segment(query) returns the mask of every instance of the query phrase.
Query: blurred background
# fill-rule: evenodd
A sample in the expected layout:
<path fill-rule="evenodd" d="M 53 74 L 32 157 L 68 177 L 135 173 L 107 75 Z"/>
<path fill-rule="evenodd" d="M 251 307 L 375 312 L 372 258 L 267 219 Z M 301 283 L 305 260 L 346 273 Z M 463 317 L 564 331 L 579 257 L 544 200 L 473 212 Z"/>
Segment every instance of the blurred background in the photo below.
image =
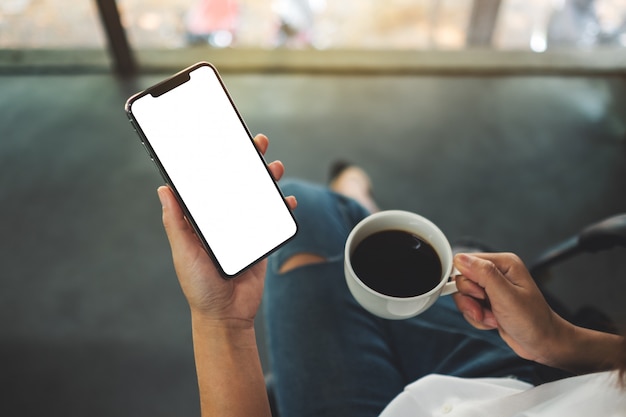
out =
<path fill-rule="evenodd" d="M 260 48 L 290 47 L 295 48 L 332 49 L 342 48 L 425 49 L 459 50 L 481 43 L 497 49 L 530 50 L 543 53 L 548 47 L 587 47 L 610 46 L 623 47 L 626 43 L 625 0 L 389 0 L 384 2 L 368 0 L 117 0 L 124 28 L 135 48 L 177 48 L 205 44 L 215 47 Z M 96 2 L 77 2 L 69 9 L 57 0 L 4 0 L 0 6 L 0 46 L 7 48 L 70 48 L 103 47 L 105 41 L 100 27 Z"/>
<path fill-rule="evenodd" d="M 251 132 L 265 132 L 272 140 L 268 159 L 282 159 L 290 176 L 326 183 L 328 166 L 339 157 L 361 165 L 371 174 L 375 195 L 382 208 L 412 210 L 432 219 L 453 240 L 472 235 L 497 249 L 516 252 L 529 264 L 547 249 L 593 223 L 626 210 L 626 0 L 588 0 L 342 0 L 99 0 L 68 3 L 60 0 L 0 0 L 0 300 L 0 415 L 199 415 L 188 310 L 178 286 L 161 223 L 156 188 L 162 181 L 127 122 L 122 106 L 132 94 L 199 60 L 215 63 Z M 544 285 L 574 313 L 589 305 L 617 323 L 626 323 L 626 259 L 623 247 L 573 258 L 551 269 Z M 263 364 L 267 372 L 262 318 L 257 323 Z"/>

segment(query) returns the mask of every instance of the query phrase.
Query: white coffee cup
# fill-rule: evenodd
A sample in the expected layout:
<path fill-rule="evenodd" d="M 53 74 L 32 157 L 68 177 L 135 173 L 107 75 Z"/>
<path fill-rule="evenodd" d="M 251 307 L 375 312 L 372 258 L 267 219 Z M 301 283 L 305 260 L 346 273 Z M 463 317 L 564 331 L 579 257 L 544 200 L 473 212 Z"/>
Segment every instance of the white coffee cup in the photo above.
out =
<path fill-rule="evenodd" d="M 395 210 L 387 210 L 370 215 L 357 224 L 348 236 L 345 246 L 344 269 L 346 281 L 350 291 L 359 304 L 374 315 L 387 319 L 405 319 L 416 316 L 430 307 L 440 296 L 451 294 L 457 291 L 456 282 L 450 278 L 460 273 L 453 267 L 453 255 L 451 247 L 443 232 L 431 221 L 417 214 L 405 211 Z M 425 293 L 409 297 L 396 297 L 383 294 L 367 286 L 356 274 L 351 263 L 351 257 L 360 242 L 372 234 L 388 230 L 398 230 L 407 232 L 415 235 L 432 246 L 440 259 L 442 273 L 438 284 L 433 288 Z"/>

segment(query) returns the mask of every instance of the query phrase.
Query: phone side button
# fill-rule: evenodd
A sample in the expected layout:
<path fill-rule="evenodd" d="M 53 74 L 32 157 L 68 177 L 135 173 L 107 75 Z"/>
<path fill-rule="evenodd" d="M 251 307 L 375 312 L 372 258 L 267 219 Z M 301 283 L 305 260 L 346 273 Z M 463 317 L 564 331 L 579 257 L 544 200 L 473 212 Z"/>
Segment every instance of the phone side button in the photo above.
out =
<path fill-rule="evenodd" d="M 161 177 L 165 183 L 168 183 L 168 180 L 165 175 L 159 167 L 157 163 L 156 163 L 153 158 L 152 162 L 153 161 Z"/>
<path fill-rule="evenodd" d="M 139 133 L 138 130 L 137 126 L 134 122 L 133 120 L 129 120 L 130 123 L 132 128 L 137 134 Z M 142 141 L 143 143 L 143 140 Z"/>

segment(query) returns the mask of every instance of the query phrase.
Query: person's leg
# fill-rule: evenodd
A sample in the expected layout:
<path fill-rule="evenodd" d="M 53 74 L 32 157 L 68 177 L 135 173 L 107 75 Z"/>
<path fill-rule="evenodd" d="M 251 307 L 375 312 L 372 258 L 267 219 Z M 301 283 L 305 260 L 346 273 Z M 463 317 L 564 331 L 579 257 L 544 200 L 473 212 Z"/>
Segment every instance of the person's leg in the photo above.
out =
<path fill-rule="evenodd" d="M 345 240 L 352 227 L 370 213 L 355 201 L 332 192 L 327 188 L 301 182 L 286 182 L 281 185 L 285 194 L 294 194 L 298 200 L 298 207 L 294 212 L 299 225 L 298 236 L 270 258 L 263 305 L 269 346 L 270 365 L 274 380 L 277 404 L 281 417 L 298 416 L 376 416 L 404 386 L 404 381 L 393 367 L 389 368 L 389 361 L 393 353 L 386 343 L 385 328 L 382 320 L 372 316 L 360 307 L 348 292 L 343 273 L 343 252 Z M 311 257 L 312 263 L 289 269 L 284 267 L 292 260 L 304 254 Z"/>
<path fill-rule="evenodd" d="M 496 331 L 484 331 L 475 329 L 462 317 L 451 296 L 444 296 L 425 312 L 408 320 L 388 322 L 389 336 L 389 343 L 395 347 L 398 367 L 404 374 L 407 384 L 429 374 L 438 374 L 472 378 L 477 377 L 514 377 L 532 383 L 536 382 L 536 365 L 519 357 L 509 348 Z"/>

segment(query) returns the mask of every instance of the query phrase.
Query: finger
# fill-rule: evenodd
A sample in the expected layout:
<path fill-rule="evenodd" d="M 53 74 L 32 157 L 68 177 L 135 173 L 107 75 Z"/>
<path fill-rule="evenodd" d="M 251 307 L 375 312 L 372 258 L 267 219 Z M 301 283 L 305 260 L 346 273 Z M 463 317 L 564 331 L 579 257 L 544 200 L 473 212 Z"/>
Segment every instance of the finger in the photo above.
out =
<path fill-rule="evenodd" d="M 287 196 L 285 199 L 290 209 L 292 210 L 296 209 L 297 205 L 297 201 L 295 197 L 296 196 Z"/>
<path fill-rule="evenodd" d="M 269 140 L 266 135 L 261 134 L 257 134 L 254 138 L 253 141 L 256 147 L 260 153 L 264 155 L 266 152 L 269 146 Z"/>
<path fill-rule="evenodd" d="M 276 181 L 280 180 L 284 174 L 285 169 L 281 161 L 275 161 L 267 165 L 273 177 Z M 287 196 L 285 199 L 290 209 L 294 210 L 297 206 L 297 199 L 293 196 Z"/>
<path fill-rule="evenodd" d="M 285 170 L 284 164 L 280 161 L 275 161 L 268 164 L 268 169 L 269 169 L 271 173 L 273 178 L 277 181 L 281 179 L 284 174 Z"/>
<path fill-rule="evenodd" d="M 484 314 L 483 319 L 481 323 L 488 329 L 494 329 L 499 328 L 499 325 L 495 315 L 494 314 L 490 309 L 484 309 L 483 312 Z"/>
<path fill-rule="evenodd" d="M 461 275 L 456 277 L 458 292 L 452 296 L 460 312 L 462 312 L 467 321 L 475 327 L 483 330 L 496 328 L 497 324 L 493 321 L 489 322 L 485 322 L 485 318 L 492 315 L 487 295 L 484 289 L 464 276 Z"/>
<path fill-rule="evenodd" d="M 452 297 L 458 309 L 471 324 L 475 323 L 482 320 L 483 313 L 482 308 L 478 301 L 473 298 L 459 293 L 455 293 Z"/>
<path fill-rule="evenodd" d="M 491 262 L 507 280 L 516 285 L 525 283 L 530 276 L 530 275 L 523 261 L 516 255 L 512 253 L 477 253 L 472 255 L 484 260 Z"/>
<path fill-rule="evenodd" d="M 160 186 L 157 191 L 162 205 L 162 221 L 172 250 L 177 250 L 186 251 L 197 244 L 197 240 L 193 231 L 186 219 L 171 189 L 167 186 Z"/>
<path fill-rule="evenodd" d="M 485 307 L 483 302 L 472 297 L 457 293 L 453 295 L 454 300 L 459 310 L 467 321 L 473 326 L 481 330 L 489 330 L 497 328 L 497 322 L 491 311 Z"/>
<path fill-rule="evenodd" d="M 505 259 L 501 259 L 491 254 L 466 254 L 462 253 L 456 255 L 454 259 L 454 264 L 463 276 L 484 288 L 488 295 L 491 291 L 504 291 L 508 290 L 510 284 L 509 280 L 505 278 L 501 268 L 507 272 L 510 268 Z M 500 269 L 493 260 L 496 259 Z"/>
<path fill-rule="evenodd" d="M 464 295 L 480 300 L 486 300 L 487 296 L 484 289 L 474 282 L 464 276 L 461 275 L 456 277 L 456 282 L 458 291 Z"/>

